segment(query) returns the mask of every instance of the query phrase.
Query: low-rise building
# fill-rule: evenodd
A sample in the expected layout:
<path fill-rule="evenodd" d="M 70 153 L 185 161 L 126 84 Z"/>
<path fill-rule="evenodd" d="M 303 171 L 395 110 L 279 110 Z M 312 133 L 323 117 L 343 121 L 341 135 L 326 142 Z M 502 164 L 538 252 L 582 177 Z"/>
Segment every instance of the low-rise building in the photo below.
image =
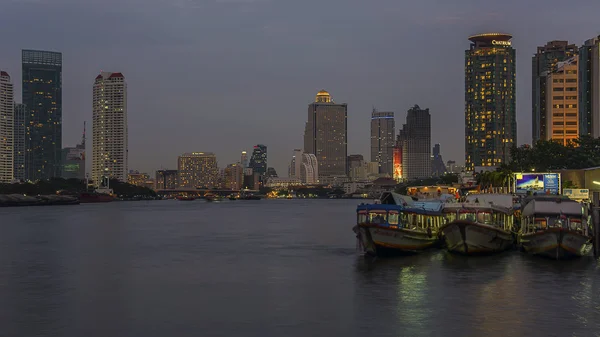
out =
<path fill-rule="evenodd" d="M 271 177 L 267 179 L 265 186 L 271 188 L 277 189 L 281 189 L 299 186 L 303 185 L 301 180 L 297 178 L 285 178 L 275 177 Z"/>

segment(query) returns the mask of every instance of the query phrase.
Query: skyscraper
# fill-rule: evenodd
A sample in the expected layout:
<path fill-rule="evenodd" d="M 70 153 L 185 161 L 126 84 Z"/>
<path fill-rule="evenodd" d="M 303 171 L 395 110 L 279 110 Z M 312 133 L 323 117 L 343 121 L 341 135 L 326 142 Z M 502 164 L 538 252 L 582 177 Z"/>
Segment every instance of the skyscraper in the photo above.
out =
<path fill-rule="evenodd" d="M 217 185 L 219 170 L 218 170 L 216 157 L 213 153 L 197 152 L 186 153 L 178 157 L 178 179 L 180 187 L 189 188 L 211 188 Z"/>
<path fill-rule="evenodd" d="M 242 168 L 246 168 L 248 166 L 248 162 L 247 153 L 246 151 L 242 151 L 241 154 L 241 159 L 240 163 L 242 167 Z"/>
<path fill-rule="evenodd" d="M 333 183 L 338 178 L 346 177 L 347 171 L 347 104 L 336 104 L 327 91 L 323 90 L 317 93 L 315 101 L 308 106 L 308 116 L 305 129 L 304 142 L 304 150 L 305 152 L 316 156 L 319 167 L 319 172 L 320 180 L 325 183 Z"/>
<path fill-rule="evenodd" d="M 127 182 L 128 166 L 128 140 L 127 117 L 127 85 L 122 73 L 103 72 L 96 77 L 93 87 L 93 110 L 92 179 L 98 186 L 105 176 L 124 182 Z"/>
<path fill-rule="evenodd" d="M 579 50 L 579 117 L 580 135 L 588 135 L 596 138 L 600 137 L 600 36 L 587 40 Z"/>
<path fill-rule="evenodd" d="M 546 109 L 548 98 L 552 98 L 553 94 L 546 91 L 546 74 L 554 68 L 557 63 L 570 58 L 576 55 L 578 48 L 573 44 L 569 44 L 568 41 L 550 41 L 544 46 L 537 47 L 537 52 L 532 58 L 532 137 L 533 143 L 541 139 L 548 139 L 547 131 L 549 115 Z"/>
<path fill-rule="evenodd" d="M 302 149 L 294 149 L 293 153 L 294 153 L 290 164 L 288 172 L 288 176 L 291 178 L 296 178 L 300 179 L 300 174 L 302 162 L 302 157 L 303 153 L 304 153 Z"/>
<path fill-rule="evenodd" d="M 432 155 L 432 176 L 437 177 L 444 175 L 446 171 L 446 167 L 442 158 L 442 156 L 440 152 L 440 144 L 436 144 L 433 146 Z"/>
<path fill-rule="evenodd" d="M 406 121 L 398 136 L 398 143 L 402 148 L 402 179 L 415 179 L 431 177 L 431 117 L 428 109 L 422 109 L 416 105 L 408 110 Z"/>
<path fill-rule="evenodd" d="M 261 144 L 257 144 L 254 148 L 251 157 L 249 167 L 252 168 L 254 174 L 258 174 L 261 178 L 265 176 L 267 172 L 267 147 Z"/>
<path fill-rule="evenodd" d="M 61 176 L 62 143 L 62 54 L 57 52 L 30 50 L 22 50 L 22 102 L 27 106 L 28 112 L 26 119 L 27 128 L 25 166 L 25 179 L 33 181 Z"/>
<path fill-rule="evenodd" d="M 379 112 L 374 109 L 373 108 L 371 120 L 371 162 L 377 162 L 379 165 L 379 173 L 391 175 L 393 174 L 393 149 L 396 142 L 394 112 Z"/>
<path fill-rule="evenodd" d="M 14 104 L 14 122 L 13 135 L 14 139 L 13 152 L 14 156 L 13 173 L 14 179 L 20 181 L 25 179 L 25 165 L 26 143 L 26 125 L 27 109 L 24 104 Z"/>
<path fill-rule="evenodd" d="M 13 179 L 14 152 L 13 148 L 14 142 L 14 97 L 13 86 L 9 74 L 4 71 L 0 71 L 0 183 L 10 183 Z"/>
<path fill-rule="evenodd" d="M 511 146 L 517 143 L 517 129 L 515 103 L 516 99 L 515 90 L 516 86 L 515 79 L 515 50 L 511 46 L 511 35 L 496 33 L 488 33 L 468 37 L 471 42 L 470 49 L 465 51 L 465 165 L 467 170 L 473 170 L 479 166 L 496 166 L 509 162 Z"/>
<path fill-rule="evenodd" d="M 546 98 L 546 106 L 545 111 L 547 111 L 545 130 L 543 131 L 544 140 L 553 140 L 565 145 L 579 138 L 579 123 L 577 101 L 578 103 L 578 57 L 575 56 L 565 61 L 558 62 L 551 70 L 544 72 L 546 79 L 546 91 L 548 94 Z"/>

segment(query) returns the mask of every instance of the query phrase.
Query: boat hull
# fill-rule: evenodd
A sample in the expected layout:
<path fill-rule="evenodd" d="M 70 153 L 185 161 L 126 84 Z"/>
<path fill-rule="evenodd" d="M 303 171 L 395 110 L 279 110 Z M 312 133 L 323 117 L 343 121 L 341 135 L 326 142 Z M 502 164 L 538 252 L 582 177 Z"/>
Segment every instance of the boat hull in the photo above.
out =
<path fill-rule="evenodd" d="M 501 252 L 510 248 L 514 241 L 513 234 L 495 227 L 483 224 L 464 221 L 456 221 L 447 225 L 442 228 L 443 237 L 448 251 L 468 255 L 489 254 Z"/>
<path fill-rule="evenodd" d="M 558 228 L 556 229 L 549 229 L 539 232 L 527 234 L 522 234 L 519 241 L 522 248 L 529 254 L 541 256 L 553 259 L 566 259 L 579 257 L 588 255 L 592 248 L 592 243 L 591 238 L 571 230 Z"/>
<path fill-rule="evenodd" d="M 360 244 L 364 253 L 368 255 L 374 255 L 383 256 L 406 253 L 415 253 L 432 247 L 438 243 L 438 237 L 434 234 L 430 235 L 423 232 L 400 228 L 388 228 L 376 226 L 362 225 L 358 225 L 355 229 Z"/>

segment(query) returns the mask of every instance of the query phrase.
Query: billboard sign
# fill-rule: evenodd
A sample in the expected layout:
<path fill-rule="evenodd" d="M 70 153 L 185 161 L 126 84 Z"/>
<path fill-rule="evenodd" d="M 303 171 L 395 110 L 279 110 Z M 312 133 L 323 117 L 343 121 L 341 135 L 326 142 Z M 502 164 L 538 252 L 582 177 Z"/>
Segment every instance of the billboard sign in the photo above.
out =
<path fill-rule="evenodd" d="M 561 188 L 560 173 L 515 173 L 515 189 L 516 193 L 526 193 L 528 192 L 540 194 L 559 194 Z"/>
<path fill-rule="evenodd" d="M 569 197 L 570 199 L 581 200 L 589 199 L 589 189 L 563 189 L 563 195 Z"/>

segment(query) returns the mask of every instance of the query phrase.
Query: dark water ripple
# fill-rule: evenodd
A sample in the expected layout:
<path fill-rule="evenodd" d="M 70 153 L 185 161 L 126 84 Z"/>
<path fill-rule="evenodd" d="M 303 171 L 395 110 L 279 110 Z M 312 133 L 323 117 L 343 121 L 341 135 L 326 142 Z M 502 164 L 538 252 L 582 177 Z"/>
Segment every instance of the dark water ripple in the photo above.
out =
<path fill-rule="evenodd" d="M 467 258 L 436 251 L 394 259 L 367 260 L 355 254 L 353 201 L 262 200 L 215 203 L 191 202 L 135 202 L 43 208 L 0 209 L 0 336 L 392 336 L 600 336 L 600 268 L 592 258 L 560 263 L 524 256 L 516 251 L 491 257 Z"/>

